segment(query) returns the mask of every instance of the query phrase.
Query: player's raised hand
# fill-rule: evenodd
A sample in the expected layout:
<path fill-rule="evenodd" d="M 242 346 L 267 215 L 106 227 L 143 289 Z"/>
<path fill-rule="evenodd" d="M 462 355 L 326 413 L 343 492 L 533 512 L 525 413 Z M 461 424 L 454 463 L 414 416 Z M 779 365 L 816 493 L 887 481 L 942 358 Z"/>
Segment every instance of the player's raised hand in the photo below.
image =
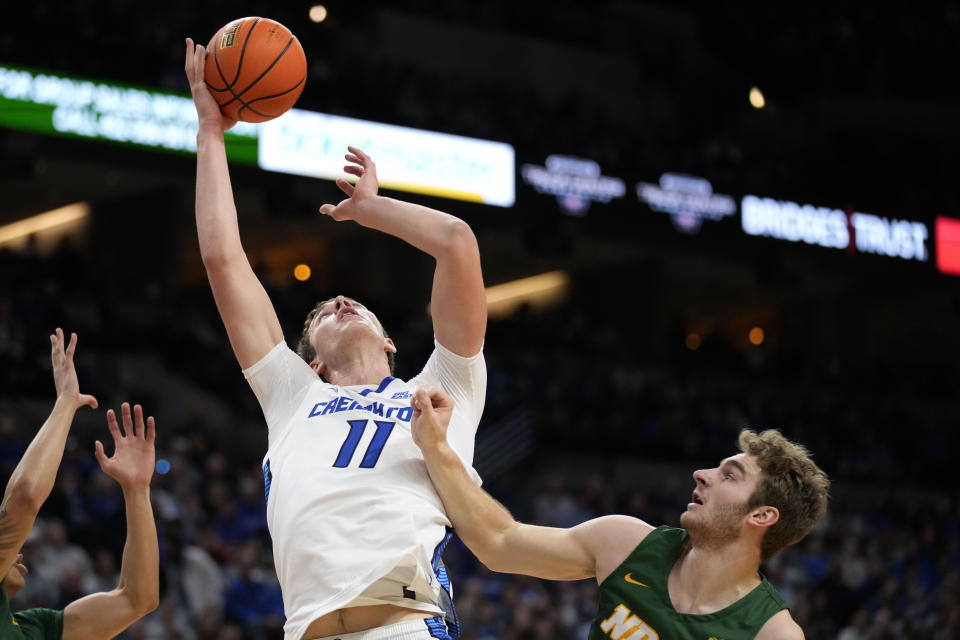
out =
<path fill-rule="evenodd" d="M 446 434 L 453 408 L 453 399 L 441 389 L 434 387 L 422 387 L 415 392 L 411 399 L 411 405 L 413 412 L 411 423 L 411 430 L 414 441 L 423 450 L 434 448 L 446 442 Z"/>
<path fill-rule="evenodd" d="M 198 116 L 201 130 L 205 126 L 212 126 L 223 132 L 234 126 L 237 121 L 227 117 L 222 113 L 219 106 L 213 96 L 207 88 L 205 80 L 205 66 L 206 50 L 204 46 L 199 44 L 195 45 L 191 38 L 186 38 L 185 70 Z"/>
<path fill-rule="evenodd" d="M 98 439 L 95 444 L 95 454 L 102 470 L 117 481 L 124 488 L 144 487 L 149 486 L 155 468 L 155 419 L 151 416 L 144 422 L 142 406 L 134 405 L 132 417 L 130 403 L 123 403 L 121 409 L 123 432 L 118 424 L 116 414 L 112 409 L 107 412 L 107 424 L 114 441 L 115 448 L 112 457 L 106 457 L 103 445 Z"/>
<path fill-rule="evenodd" d="M 89 406 L 95 409 L 99 406 L 95 396 L 80 393 L 78 380 L 73 359 L 78 339 L 76 333 L 71 333 L 69 344 L 64 346 L 65 339 L 62 329 L 58 327 L 50 337 L 51 347 L 51 357 L 55 387 L 58 398 L 62 398 L 71 402 L 74 408 Z"/>
<path fill-rule="evenodd" d="M 348 197 L 337 205 L 325 204 L 320 207 L 319 212 L 338 221 L 349 220 L 358 220 L 359 205 L 363 200 L 375 197 L 379 187 L 375 164 L 370 157 L 361 150 L 352 146 L 348 146 L 348 153 L 344 155 L 346 160 L 352 164 L 343 166 L 345 172 L 358 177 L 357 183 L 353 185 L 343 178 L 338 178 L 336 184 Z"/>

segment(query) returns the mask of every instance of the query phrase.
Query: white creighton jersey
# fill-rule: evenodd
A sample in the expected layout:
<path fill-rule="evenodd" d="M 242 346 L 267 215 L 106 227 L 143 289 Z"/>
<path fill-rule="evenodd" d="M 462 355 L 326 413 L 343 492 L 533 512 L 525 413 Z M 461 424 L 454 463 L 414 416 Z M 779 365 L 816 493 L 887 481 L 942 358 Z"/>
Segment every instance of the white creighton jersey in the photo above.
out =
<path fill-rule="evenodd" d="M 412 394 L 423 385 L 438 386 L 452 396 L 455 404 L 448 431 L 449 442 L 479 485 L 479 478 L 473 468 L 474 438 L 485 400 L 486 372 L 482 351 L 471 358 L 460 357 L 438 344 L 421 373 L 408 382 L 388 377 L 378 384 L 340 387 L 326 383 L 283 342 L 243 372 L 261 404 L 269 430 L 269 446 L 264 461 L 268 522 L 286 615 L 285 638 L 299 640 L 312 620 L 332 611 L 351 606 L 390 604 L 442 614 L 438 602 L 447 579 L 436 552 L 450 525 L 410 430 Z"/>

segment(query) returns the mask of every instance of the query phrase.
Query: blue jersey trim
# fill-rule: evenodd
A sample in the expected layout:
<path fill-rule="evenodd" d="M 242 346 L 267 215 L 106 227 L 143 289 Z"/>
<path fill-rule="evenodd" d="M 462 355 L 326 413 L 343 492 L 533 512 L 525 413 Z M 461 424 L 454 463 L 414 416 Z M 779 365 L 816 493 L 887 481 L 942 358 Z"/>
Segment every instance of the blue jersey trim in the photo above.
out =
<path fill-rule="evenodd" d="M 432 569 L 436 572 L 440 564 L 442 554 L 453 535 L 453 531 L 448 527 L 446 530 L 445 536 L 435 549 L 432 559 L 431 564 Z"/>
<path fill-rule="evenodd" d="M 432 638 L 443 640 L 453 640 L 447 630 L 443 617 L 438 616 L 431 618 L 425 618 L 424 621 Z"/>
<path fill-rule="evenodd" d="M 438 581 L 446 595 L 443 608 L 446 613 L 442 619 L 449 634 L 447 638 L 456 639 L 461 638 L 461 628 L 458 616 L 455 609 L 453 601 L 452 584 L 446 567 L 442 563 L 441 556 L 453 535 L 453 530 L 447 527 L 445 536 L 437 546 L 432 557 L 431 565 Z"/>
<path fill-rule="evenodd" d="M 272 474 L 270 466 L 270 462 L 268 458 L 263 466 L 264 479 L 265 483 L 265 502 L 268 502 L 269 498 L 270 489 L 272 480 Z"/>
<path fill-rule="evenodd" d="M 371 393 L 381 393 L 388 387 L 390 383 L 396 379 L 392 376 L 388 376 L 383 379 L 376 390 L 370 389 L 365 389 L 358 394 L 365 397 L 366 396 Z"/>

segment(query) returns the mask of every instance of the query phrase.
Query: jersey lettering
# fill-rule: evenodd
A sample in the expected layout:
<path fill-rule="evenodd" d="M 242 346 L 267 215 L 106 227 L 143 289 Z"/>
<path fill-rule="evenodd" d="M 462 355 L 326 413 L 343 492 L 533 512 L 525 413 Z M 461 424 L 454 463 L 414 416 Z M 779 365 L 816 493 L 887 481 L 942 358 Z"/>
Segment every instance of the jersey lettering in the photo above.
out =
<path fill-rule="evenodd" d="M 376 416 L 390 418 L 404 422 L 410 422 L 412 418 L 412 408 L 408 406 L 399 407 L 393 406 L 385 407 L 383 403 L 375 402 L 364 405 L 346 396 L 342 396 L 328 401 L 319 402 L 314 405 L 307 417 L 312 418 L 345 411 L 357 410 L 366 412 Z"/>
<path fill-rule="evenodd" d="M 624 604 L 619 604 L 610 617 L 600 623 L 600 628 L 614 640 L 659 640 L 658 634 L 642 620 L 636 616 L 632 615 L 630 610 Z"/>

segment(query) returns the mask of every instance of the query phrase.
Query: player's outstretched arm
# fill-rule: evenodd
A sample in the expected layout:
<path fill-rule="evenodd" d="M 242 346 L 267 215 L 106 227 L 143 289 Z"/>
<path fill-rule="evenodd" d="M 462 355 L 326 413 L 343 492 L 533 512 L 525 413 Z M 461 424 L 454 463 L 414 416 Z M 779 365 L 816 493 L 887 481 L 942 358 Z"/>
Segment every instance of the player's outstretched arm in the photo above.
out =
<path fill-rule="evenodd" d="M 107 416 L 108 427 L 114 442 L 114 454 L 107 458 L 101 441 L 96 441 L 96 456 L 102 470 L 117 481 L 122 488 L 126 510 L 127 532 L 118 587 L 112 591 L 92 594 L 75 601 L 65 608 L 63 620 L 63 640 L 95 640 L 113 638 L 131 624 L 157 607 L 159 600 L 159 570 L 157 534 L 150 499 L 150 486 L 155 464 L 155 422 L 153 416 L 144 421 L 141 405 L 135 405 L 132 414 L 129 403 L 123 403 L 121 409 L 123 432 L 119 427 L 115 413 L 110 409 Z"/>
<path fill-rule="evenodd" d="M 345 171 L 359 178 L 355 186 L 342 179 L 337 180 L 337 185 L 348 197 L 337 205 L 325 204 L 320 208 L 320 212 L 339 221 L 353 220 L 362 225 L 398 237 L 436 259 L 431 305 L 435 337 L 443 346 L 462 356 L 472 356 L 481 349 L 486 327 L 486 299 L 476 238 L 467 224 L 458 218 L 434 209 L 377 195 L 378 183 L 375 163 L 360 149 L 350 146 L 345 157 L 351 164 L 344 167 Z"/>
<path fill-rule="evenodd" d="M 73 358 L 77 343 L 77 334 L 71 334 L 69 344 L 64 345 L 64 333 L 59 327 L 50 337 L 52 366 L 57 397 L 53 410 L 32 441 L 9 479 L 0 509 L 0 569 L 5 573 L 13 564 L 32 527 L 40 508 L 51 492 L 62 457 L 66 441 L 76 410 L 83 406 L 97 407 L 97 401 L 93 396 L 80 393 Z"/>
<path fill-rule="evenodd" d="M 518 523 L 505 508 L 472 482 L 460 459 L 447 444 L 446 431 L 452 409 L 452 401 L 442 390 L 431 388 L 417 390 L 411 402 L 414 411 L 411 427 L 414 439 L 423 452 L 430 476 L 456 532 L 471 551 L 491 570 L 508 573 L 519 573 L 546 579 L 571 580 L 595 577 L 601 582 L 653 528 L 641 521 L 623 516 L 610 516 L 595 519 L 569 529 L 551 528 Z"/>
<path fill-rule="evenodd" d="M 196 220 L 200 251 L 217 306 L 239 363 L 244 368 L 251 366 L 282 340 L 282 331 L 273 306 L 251 267 L 241 244 L 236 210 L 226 157 L 223 133 L 236 122 L 223 116 L 216 102 L 206 87 L 204 79 L 205 48 L 187 39 L 185 69 L 198 115 L 196 201 Z"/>

